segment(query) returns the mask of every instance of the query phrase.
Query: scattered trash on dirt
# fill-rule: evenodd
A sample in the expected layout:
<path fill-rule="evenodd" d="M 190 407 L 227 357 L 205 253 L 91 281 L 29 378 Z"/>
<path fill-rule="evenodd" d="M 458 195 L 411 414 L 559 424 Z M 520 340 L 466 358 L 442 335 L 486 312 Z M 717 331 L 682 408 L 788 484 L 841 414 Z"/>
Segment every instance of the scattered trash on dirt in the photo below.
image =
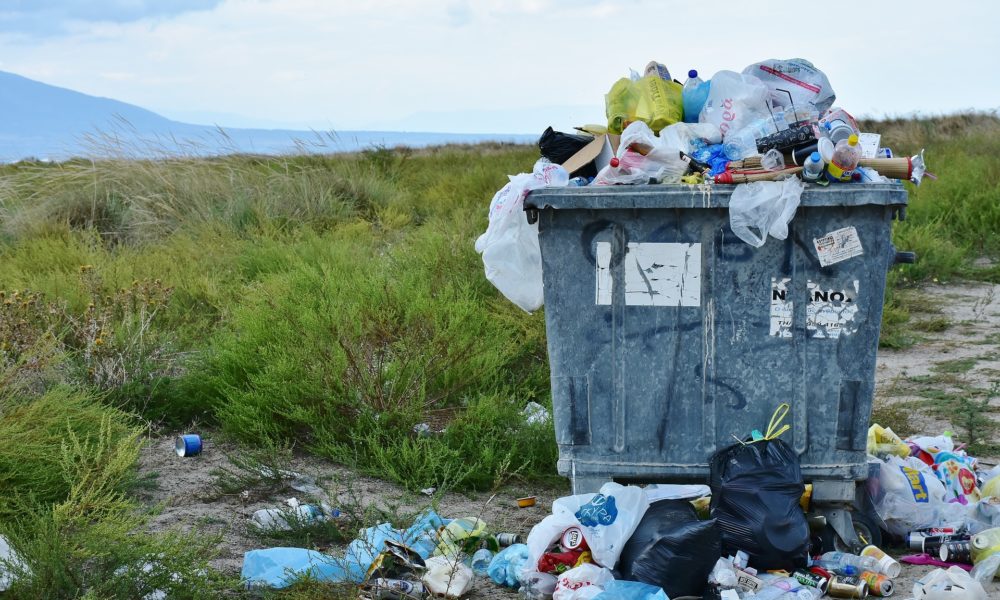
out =
<path fill-rule="evenodd" d="M 175 452 L 180 457 L 187 457 L 199 455 L 202 451 L 202 441 L 200 436 L 196 434 L 185 434 L 177 437 L 175 445 Z"/>

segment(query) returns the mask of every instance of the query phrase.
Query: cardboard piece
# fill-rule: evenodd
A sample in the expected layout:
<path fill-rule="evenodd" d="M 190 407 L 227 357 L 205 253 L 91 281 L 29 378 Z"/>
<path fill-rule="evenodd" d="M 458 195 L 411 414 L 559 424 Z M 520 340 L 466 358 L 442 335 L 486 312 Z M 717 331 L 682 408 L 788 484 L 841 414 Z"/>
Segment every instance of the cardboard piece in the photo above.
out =
<path fill-rule="evenodd" d="M 598 171 L 609 164 L 610 159 L 614 156 L 619 146 L 620 136 L 613 134 L 602 134 L 596 136 L 593 140 L 564 162 L 562 166 L 571 174 L 593 161 Z"/>

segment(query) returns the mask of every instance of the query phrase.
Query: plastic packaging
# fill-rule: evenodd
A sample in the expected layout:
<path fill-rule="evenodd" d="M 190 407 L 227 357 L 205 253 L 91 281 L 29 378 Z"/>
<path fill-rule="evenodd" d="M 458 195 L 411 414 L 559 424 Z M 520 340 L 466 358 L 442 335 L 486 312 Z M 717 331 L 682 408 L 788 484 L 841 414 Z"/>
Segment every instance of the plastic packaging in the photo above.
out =
<path fill-rule="evenodd" d="M 899 577 L 901 569 L 900 564 L 890 556 L 876 546 L 872 545 L 868 545 L 861 551 L 861 556 L 873 558 L 877 561 L 877 568 L 876 572 L 882 573 L 891 578 Z M 870 569 L 860 569 L 863 571 Z"/>
<path fill-rule="evenodd" d="M 721 143 L 722 138 L 717 127 L 707 123 L 675 123 L 660 131 L 659 136 L 661 141 L 664 146 L 678 149 L 687 154 L 693 154 L 698 150 L 708 145 Z"/>
<path fill-rule="evenodd" d="M 748 554 L 750 565 L 759 570 L 782 569 L 789 571 L 806 566 L 810 537 L 809 527 L 799 502 L 804 490 L 798 456 L 790 446 L 776 437 L 783 430 L 770 427 L 765 438 L 751 443 L 737 443 L 716 453 L 710 460 L 710 484 L 712 489 L 711 514 L 717 521 L 722 532 L 723 552 L 731 555 L 740 549 Z"/>
<path fill-rule="evenodd" d="M 682 91 L 684 123 L 697 123 L 702 109 L 708 97 L 710 90 L 710 82 L 703 81 L 698 75 L 698 71 L 693 69 L 688 71 L 688 78 L 684 85 Z"/>
<path fill-rule="evenodd" d="M 732 194 L 730 201 L 730 225 L 733 232 L 742 240 L 755 247 L 763 247 L 768 235 L 781 240 L 787 238 L 787 224 L 792 218 L 799 205 L 804 185 L 798 178 L 791 177 L 781 181 L 759 181 L 738 185 Z"/>
<path fill-rule="evenodd" d="M 725 141 L 729 134 L 738 132 L 745 126 L 758 119 L 766 119 L 771 115 L 768 100 L 769 90 L 758 78 L 751 75 L 743 75 L 730 71 L 720 71 L 713 76 L 708 96 L 699 118 L 699 122 L 710 123 L 717 126 Z"/>
<path fill-rule="evenodd" d="M 475 249 L 482 254 L 487 279 L 506 297 L 527 312 L 533 312 L 543 305 L 542 266 L 538 238 L 537 224 L 528 224 L 523 211 L 523 199 L 531 189 L 566 186 L 570 175 L 563 168 L 544 159 L 537 162 L 531 174 L 522 174 L 510 177 L 510 182 L 494 195 L 490 205 L 488 229 L 476 240 Z"/>
<path fill-rule="evenodd" d="M 519 574 L 523 569 L 528 558 L 528 546 L 519 542 L 503 549 L 493 557 L 487 569 L 488 575 L 496 584 L 516 588 L 519 582 Z"/>
<path fill-rule="evenodd" d="M 785 162 L 782 153 L 774 149 L 771 149 L 764 154 L 761 159 L 761 166 L 765 169 L 771 171 L 783 170 L 785 167 Z"/>
<path fill-rule="evenodd" d="M 721 552 L 721 537 L 715 520 L 700 521 L 689 500 L 658 500 L 650 505 L 638 526 L 623 548 L 616 573 L 623 579 L 647 583 L 661 588 L 671 598 L 682 596 L 700 596 Z"/>
<path fill-rule="evenodd" d="M 682 86 L 674 81 L 666 80 L 656 75 L 648 75 L 635 80 L 624 78 L 618 80 L 605 97 L 609 133 L 620 133 L 631 123 L 637 120 L 645 122 L 655 133 L 673 123 L 682 121 L 683 111 Z"/>
<path fill-rule="evenodd" d="M 781 60 L 771 59 L 750 65 L 743 70 L 743 74 L 757 76 L 768 88 L 771 102 L 776 106 L 814 107 L 817 111 L 822 112 L 831 107 L 836 97 L 828 79 L 824 73 L 807 60 L 799 58 Z"/>
<path fill-rule="evenodd" d="M 972 537 L 970 543 L 972 560 L 975 566 L 973 570 L 973 577 L 984 583 L 990 581 L 997 575 L 1000 568 L 1000 528 L 992 528 L 983 531 Z"/>
<path fill-rule="evenodd" d="M 474 575 L 472 570 L 456 558 L 441 555 L 429 558 L 426 562 L 426 569 L 421 580 L 430 594 L 441 595 L 451 598 L 458 598 L 468 592 L 471 588 Z"/>
<path fill-rule="evenodd" d="M 834 153 L 831 161 L 827 166 L 827 176 L 830 181 L 850 181 L 854 170 L 856 168 L 861 157 L 861 149 L 858 143 L 858 139 L 857 135 L 851 134 L 849 138 L 836 144 Z"/>
<path fill-rule="evenodd" d="M 482 537 L 486 532 L 486 524 L 483 520 L 473 517 L 452 519 L 440 533 L 440 541 L 434 552 L 435 555 L 458 556 L 463 550 L 463 540 Z"/>
<path fill-rule="evenodd" d="M 584 600 L 592 598 L 602 592 L 605 585 L 614 579 L 610 570 L 590 563 L 566 571 L 557 577 L 557 583 L 552 596 L 553 600 Z"/>
<path fill-rule="evenodd" d="M 669 600 L 668 596 L 663 589 L 656 586 L 634 581 L 620 580 L 612 580 L 605 585 L 603 592 L 594 597 L 594 600 Z"/>
<path fill-rule="evenodd" d="M 790 577 L 776 577 L 766 581 L 767 585 L 753 596 L 754 600 L 778 600 L 787 594 L 805 587 L 795 579 Z"/>
<path fill-rule="evenodd" d="M 479 577 L 483 577 L 488 575 L 488 569 L 494 556 L 493 552 L 485 548 L 481 548 L 474 553 L 471 558 L 471 567 L 475 575 Z"/>
<path fill-rule="evenodd" d="M 325 521 L 327 517 L 322 509 L 315 505 L 299 503 L 294 497 L 288 500 L 289 508 L 274 508 L 257 510 L 250 519 L 253 525 L 262 530 L 273 531 L 287 531 L 296 526 L 306 525 L 312 523 Z"/>
<path fill-rule="evenodd" d="M 874 459 L 880 466 L 877 479 L 869 479 L 869 488 L 876 511 L 890 533 L 899 536 L 923 527 L 962 527 L 969 521 L 969 510 L 961 504 L 947 502 L 946 490 L 931 468 L 913 456 L 905 459 L 890 455 L 885 461 Z"/>
<path fill-rule="evenodd" d="M 553 594 L 558 581 L 557 577 L 551 574 L 534 572 L 523 578 L 523 582 L 518 592 L 528 600 L 545 600 L 551 598 Z"/>
<path fill-rule="evenodd" d="M 679 150 L 666 145 L 662 139 L 656 136 L 646 123 L 639 120 L 630 124 L 621 135 L 618 152 L 609 165 L 600 171 L 594 181 L 595 185 L 646 183 L 651 179 L 668 183 L 676 183 L 688 168 L 688 163 L 681 159 Z"/>
<path fill-rule="evenodd" d="M 595 563 L 610 568 L 614 568 L 625 543 L 632 535 L 649 505 L 642 488 L 609 482 L 602 486 L 598 494 L 583 494 L 559 498 L 553 502 L 552 513 L 533 527 L 527 538 L 529 553 L 525 568 L 533 571 L 539 559 L 562 535 L 565 530 L 574 526 L 581 527 Z"/>
<path fill-rule="evenodd" d="M 828 552 L 823 554 L 815 564 L 829 571 L 841 573 L 849 566 L 854 568 L 856 573 L 867 571 L 881 572 L 880 567 L 879 559 L 872 556 L 860 556 L 848 553 L 840 552 Z"/>
<path fill-rule="evenodd" d="M 804 163 L 803 166 L 802 176 L 803 180 L 810 182 L 817 182 L 823 174 L 825 167 L 825 163 L 818 151 L 814 151 L 809 156 Z"/>
<path fill-rule="evenodd" d="M 20 574 L 31 574 L 23 560 L 13 549 L 4 535 L 0 535 L 0 592 L 6 592 Z"/>
<path fill-rule="evenodd" d="M 913 584 L 913 592 L 914 600 L 987 600 L 987 595 L 982 585 L 961 568 L 951 566 L 948 570 L 936 569 L 926 574 Z"/>
<path fill-rule="evenodd" d="M 877 424 L 872 424 L 869 429 L 867 440 L 867 453 L 877 456 L 890 454 L 905 458 L 911 455 L 911 449 L 898 435 L 893 432 L 891 428 L 884 428 Z"/>

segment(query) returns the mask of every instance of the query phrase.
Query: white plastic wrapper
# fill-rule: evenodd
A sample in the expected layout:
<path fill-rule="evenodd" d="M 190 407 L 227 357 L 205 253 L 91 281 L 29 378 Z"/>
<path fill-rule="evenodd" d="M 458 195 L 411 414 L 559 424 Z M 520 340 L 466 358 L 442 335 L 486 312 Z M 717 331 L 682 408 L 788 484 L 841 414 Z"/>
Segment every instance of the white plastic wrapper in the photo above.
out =
<path fill-rule="evenodd" d="M 798 109 L 812 106 L 821 113 L 831 107 L 836 97 L 827 76 L 808 61 L 800 58 L 782 60 L 772 59 L 750 65 L 743 70 L 743 75 L 751 75 L 761 80 L 769 88 L 771 104 L 780 107 L 789 107 L 794 106 Z"/>
<path fill-rule="evenodd" d="M 740 239 L 755 247 L 763 247 L 768 235 L 780 240 L 786 239 L 788 232 L 787 226 L 798 208 L 805 183 L 795 177 L 790 177 L 782 181 L 761 181 L 738 185 L 731 196 L 729 209 L 730 213 L 730 224 L 733 231 Z"/>

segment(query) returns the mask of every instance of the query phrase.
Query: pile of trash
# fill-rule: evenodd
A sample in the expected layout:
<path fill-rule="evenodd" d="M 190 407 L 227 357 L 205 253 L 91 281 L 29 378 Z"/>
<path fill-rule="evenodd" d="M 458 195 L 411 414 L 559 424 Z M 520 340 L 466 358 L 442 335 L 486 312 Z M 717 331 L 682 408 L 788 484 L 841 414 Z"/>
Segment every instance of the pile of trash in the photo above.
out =
<path fill-rule="evenodd" d="M 551 513 L 534 526 L 524 541 L 515 533 L 494 533 L 479 517 L 445 519 L 429 508 L 406 529 L 394 529 L 388 522 L 365 529 L 340 558 L 301 548 L 272 548 L 247 552 L 241 574 L 249 587 L 283 588 L 302 578 L 358 585 L 363 597 L 378 599 L 438 597 L 461 598 L 487 578 L 499 586 L 516 589 L 528 600 L 666 600 L 690 597 L 729 600 L 804 600 L 892 596 L 902 562 L 940 566 L 913 584 L 914 597 L 926 600 L 987 600 L 983 586 L 1000 571 L 1000 523 L 992 494 L 1000 490 L 1000 468 L 977 474 L 977 462 L 947 437 L 917 437 L 903 441 L 890 430 L 873 424 L 868 437 L 873 476 L 867 483 L 884 532 L 903 541 L 919 553 L 895 559 L 866 540 L 852 552 L 821 550 L 830 546 L 814 534 L 809 490 L 802 477 L 797 453 L 780 438 L 791 426 L 782 424 L 789 405 L 779 406 L 764 433 L 758 430 L 709 457 L 709 485 L 623 485 L 608 481 L 596 492 L 563 497 L 552 502 Z"/>
<path fill-rule="evenodd" d="M 532 172 L 517 175 L 492 198 L 487 231 L 476 241 L 476 248 L 483 256 L 487 278 L 510 300 L 530 313 L 542 306 L 542 271 L 536 225 L 525 222 L 523 200 L 530 191 L 538 188 L 666 184 L 710 185 L 735 184 L 729 204 L 731 229 L 740 239 L 758 248 L 770 237 L 784 240 L 803 193 L 809 187 L 859 183 L 884 184 L 906 179 L 918 185 L 927 174 L 922 151 L 914 156 L 895 156 L 892 149 L 881 144 L 881 134 L 861 131 L 853 115 L 834 104 L 837 97 L 826 75 L 807 60 L 795 59 L 755 62 L 739 72 L 722 70 L 704 82 L 693 69 L 684 85 L 672 79 L 666 66 L 652 61 L 641 75 L 636 72 L 615 82 L 605 98 L 607 124 L 578 126 L 579 133 L 564 133 L 548 128 L 539 138 L 540 159 Z"/>

